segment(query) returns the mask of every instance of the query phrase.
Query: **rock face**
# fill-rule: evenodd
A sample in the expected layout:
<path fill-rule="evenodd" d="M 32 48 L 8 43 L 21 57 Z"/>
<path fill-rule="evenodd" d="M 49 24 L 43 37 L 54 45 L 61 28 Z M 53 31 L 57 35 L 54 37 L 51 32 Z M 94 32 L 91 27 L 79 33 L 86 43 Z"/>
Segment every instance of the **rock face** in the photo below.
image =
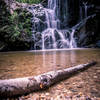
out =
<path fill-rule="evenodd" d="M 76 34 L 77 42 L 78 47 L 95 47 L 97 46 L 92 44 L 96 43 L 97 39 L 96 41 L 96 36 L 98 36 L 94 33 L 96 33 L 96 27 L 97 29 L 96 25 L 96 21 L 95 23 L 96 17 L 96 15 L 92 16 L 89 16 L 87 20 L 85 18 L 81 24 L 83 23 L 83 24 L 79 29 L 78 31 L 77 29 L 75 36 Z"/>
<path fill-rule="evenodd" d="M 99 0 L 94 0 L 96 1 L 92 0 L 88 1 L 89 0 L 81 0 L 80 3 L 81 6 L 80 7 L 82 11 L 80 12 L 81 18 L 82 19 L 94 14 L 95 14 L 95 17 L 90 17 L 92 18 L 88 19 L 86 23 L 83 27 L 84 28 L 81 28 L 79 33 L 78 34 L 78 46 L 81 47 L 87 47 L 91 48 L 94 47 L 98 47 L 100 46 L 96 44 L 100 43 L 98 41 L 100 40 L 99 27 L 98 27 L 100 24 L 100 19 L 99 21 L 100 15 L 100 8 L 98 6 L 99 3 L 100 5 Z"/>
<path fill-rule="evenodd" d="M 46 26 L 45 19 L 46 21 L 45 14 L 45 10 L 43 6 L 39 4 L 37 5 L 33 5 L 28 7 L 28 11 L 32 13 L 32 25 L 33 23 L 32 28 L 34 32 L 42 32 L 45 28 L 46 30 Z"/>
<path fill-rule="evenodd" d="M 78 23 L 79 21 L 79 16 L 80 18 L 79 12 L 80 8 L 79 10 L 79 0 L 75 1 L 76 0 L 59 0 L 60 4 L 59 10 L 60 10 L 58 15 L 60 16 L 58 16 L 61 22 L 61 26 L 60 24 L 62 30 L 63 29 L 68 27 L 71 27 Z"/>
<path fill-rule="evenodd" d="M 36 4 L 30 6 L 26 9 L 30 12 L 31 12 L 32 16 L 31 20 L 32 24 L 32 40 L 33 42 L 31 46 L 31 49 L 39 49 L 42 47 L 38 46 L 42 44 L 41 39 L 42 41 L 42 34 L 41 36 L 42 31 L 44 31 L 47 27 L 46 19 L 45 12 L 45 8 L 40 4 L 38 4 L 34 5 Z"/>

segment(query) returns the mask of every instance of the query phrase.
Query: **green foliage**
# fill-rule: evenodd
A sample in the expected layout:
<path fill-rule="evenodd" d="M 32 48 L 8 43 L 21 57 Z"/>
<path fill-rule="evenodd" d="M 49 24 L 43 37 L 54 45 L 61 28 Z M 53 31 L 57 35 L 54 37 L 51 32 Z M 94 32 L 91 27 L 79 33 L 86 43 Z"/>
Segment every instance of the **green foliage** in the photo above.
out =
<path fill-rule="evenodd" d="M 30 14 L 28 12 L 24 11 L 23 11 L 19 13 L 16 11 L 16 13 L 15 11 L 13 15 L 9 17 L 9 19 L 11 23 L 11 26 L 12 30 L 11 28 L 12 33 L 14 33 L 12 36 L 13 39 L 17 37 L 20 37 L 26 35 L 31 35 L 32 34 L 31 29 L 31 19 L 30 21 L 31 17 Z"/>
<path fill-rule="evenodd" d="M 23 3 L 36 4 L 40 3 L 42 1 L 40 0 L 15 0 L 22 3 Z"/>
<path fill-rule="evenodd" d="M 31 20 L 32 16 L 32 14 L 27 11 L 22 9 L 16 9 L 18 10 L 14 11 L 13 15 L 12 13 L 11 15 L 7 9 L 7 7 L 3 0 L 0 0 L 0 51 L 2 47 L 5 50 L 18 50 L 29 49 L 30 47 L 30 42 L 31 42 L 30 38 L 32 34 L 31 30 L 32 26 Z"/>
<path fill-rule="evenodd" d="M 9 39 L 10 41 L 23 40 L 24 39 L 25 41 L 26 38 L 31 36 L 32 32 L 31 31 L 31 26 L 32 28 L 31 23 L 31 14 L 28 12 L 24 10 L 19 9 L 17 10 L 11 15 L 10 14 L 6 16 L 3 16 L 2 14 L 2 25 L 0 27 L 0 33 L 2 33 L 4 35 L 5 39 Z"/>

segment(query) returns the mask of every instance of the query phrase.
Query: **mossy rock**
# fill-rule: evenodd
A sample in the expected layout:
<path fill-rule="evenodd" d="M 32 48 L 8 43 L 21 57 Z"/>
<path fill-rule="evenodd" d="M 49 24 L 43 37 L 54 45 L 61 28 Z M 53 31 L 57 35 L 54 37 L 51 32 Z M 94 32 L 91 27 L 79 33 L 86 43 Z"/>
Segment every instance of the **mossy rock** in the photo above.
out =
<path fill-rule="evenodd" d="M 7 48 L 5 49 L 12 50 L 13 50 L 13 46 L 15 51 L 17 49 L 21 50 L 28 49 L 30 48 L 31 40 L 32 31 L 31 30 L 32 25 L 31 20 L 32 16 L 31 13 L 30 13 L 27 11 L 23 9 L 19 9 L 15 10 L 13 14 L 12 15 L 9 13 L 5 4 L 2 0 L 2 3 L 0 0 L 1 5 L 0 6 L 0 41 L 5 44 L 6 44 Z"/>

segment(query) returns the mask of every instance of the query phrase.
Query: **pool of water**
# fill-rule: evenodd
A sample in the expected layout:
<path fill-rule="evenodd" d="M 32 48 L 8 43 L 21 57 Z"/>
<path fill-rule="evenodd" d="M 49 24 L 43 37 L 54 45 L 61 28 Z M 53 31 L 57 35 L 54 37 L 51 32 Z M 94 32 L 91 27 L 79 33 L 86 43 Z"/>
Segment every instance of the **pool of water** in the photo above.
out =
<path fill-rule="evenodd" d="M 72 95 L 80 95 L 78 94 L 100 98 L 100 49 L 77 49 L 75 50 L 66 50 L 42 51 L 37 51 L 17 52 L 1 52 L 0 55 L 0 79 L 7 79 L 21 77 L 33 76 L 41 74 L 49 71 L 56 70 L 57 70 L 74 66 L 80 64 L 86 63 L 92 61 L 96 61 L 98 62 L 95 66 L 91 67 L 83 72 L 77 74 L 69 78 L 64 81 L 60 82 L 60 84 L 57 84 L 43 93 L 46 94 L 52 95 L 52 97 L 59 94 Z M 41 94 L 39 93 L 38 93 L 39 95 Z M 35 95 L 34 93 L 33 96 Z"/>

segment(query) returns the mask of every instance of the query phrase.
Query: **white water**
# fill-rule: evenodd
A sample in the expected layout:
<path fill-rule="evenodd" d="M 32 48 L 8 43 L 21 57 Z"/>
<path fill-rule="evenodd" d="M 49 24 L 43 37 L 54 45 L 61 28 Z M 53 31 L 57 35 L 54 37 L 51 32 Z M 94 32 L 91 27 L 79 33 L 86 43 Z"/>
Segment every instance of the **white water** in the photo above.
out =
<path fill-rule="evenodd" d="M 46 49 L 45 48 L 44 41 L 44 34 L 42 34 L 42 50 Z"/>
<path fill-rule="evenodd" d="M 52 33 L 51 32 L 52 36 L 53 44 L 53 48 L 56 49 L 57 47 L 56 40 L 54 32 L 55 31 L 51 29 Z"/>
<path fill-rule="evenodd" d="M 74 38 L 74 35 L 75 31 L 76 30 L 72 29 L 72 32 L 68 32 L 66 29 L 66 32 L 62 32 L 62 30 L 58 30 L 59 25 L 60 21 L 58 17 L 57 16 L 57 12 L 59 12 L 58 8 L 60 7 L 57 5 L 59 1 L 60 0 L 48 0 L 48 8 L 45 8 L 45 12 L 46 18 L 47 28 L 46 30 L 42 32 L 42 50 L 48 49 L 52 49 L 65 48 L 75 48 L 77 47 L 76 42 Z M 66 35 L 70 34 L 69 35 L 69 36 Z"/>
<path fill-rule="evenodd" d="M 85 14 L 84 16 L 86 19 L 87 15 L 87 11 L 88 9 L 87 2 L 83 2 L 84 7 L 85 11 L 84 14 Z"/>
<path fill-rule="evenodd" d="M 72 47 L 76 48 L 77 47 L 76 44 L 74 37 L 75 30 L 73 28 L 70 39 L 70 43 L 69 48 L 74 48 Z"/>

